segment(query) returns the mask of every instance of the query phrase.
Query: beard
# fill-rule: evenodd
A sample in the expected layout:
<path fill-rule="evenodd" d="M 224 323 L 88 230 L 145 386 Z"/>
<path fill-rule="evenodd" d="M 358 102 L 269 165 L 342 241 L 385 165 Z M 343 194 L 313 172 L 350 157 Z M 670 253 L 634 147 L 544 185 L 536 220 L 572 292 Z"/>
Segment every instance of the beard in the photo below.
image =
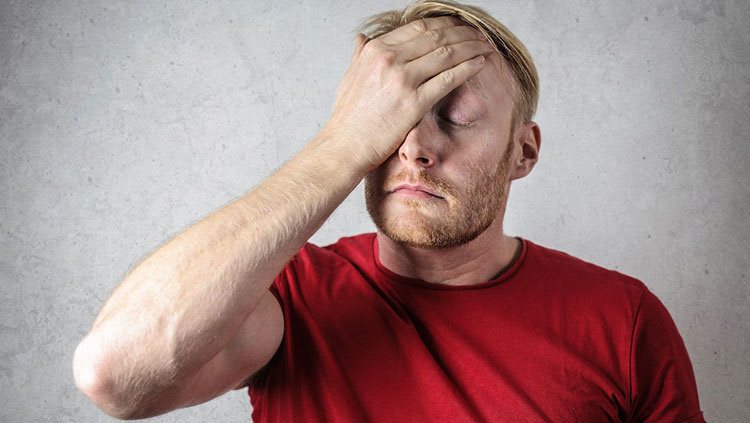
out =
<path fill-rule="evenodd" d="M 506 188 L 513 144 L 511 138 L 501 160 L 493 171 L 476 165 L 472 165 L 464 177 L 468 183 L 463 193 L 452 184 L 430 175 L 422 168 L 417 174 L 406 169 L 379 182 L 372 172 L 365 178 L 365 196 L 368 213 L 379 231 L 392 240 L 413 247 L 428 249 L 436 249 L 456 247 L 472 241 L 487 229 L 497 217 L 506 195 Z M 405 198 L 389 199 L 401 203 L 396 206 L 406 210 L 399 213 L 384 213 L 384 202 L 394 187 L 403 182 L 411 184 L 423 184 L 442 198 L 417 199 Z"/>

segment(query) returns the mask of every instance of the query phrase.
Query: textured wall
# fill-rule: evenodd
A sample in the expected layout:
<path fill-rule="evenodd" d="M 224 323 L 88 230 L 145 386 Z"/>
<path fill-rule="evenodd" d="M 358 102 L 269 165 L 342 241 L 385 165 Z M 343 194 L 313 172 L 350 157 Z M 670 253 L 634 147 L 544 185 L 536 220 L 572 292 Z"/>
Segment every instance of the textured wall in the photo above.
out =
<path fill-rule="evenodd" d="M 404 3 L 394 1 L 338 2 L 257 1 L 155 2 L 6 0 L 0 3 L 0 358 L 0 422 L 110 422 L 73 387 L 70 361 L 76 344 L 87 331 L 111 290 L 138 259 L 186 226 L 246 192 L 302 146 L 327 118 L 336 85 L 349 60 L 355 23 L 366 15 Z M 750 278 L 750 197 L 747 164 L 750 160 L 750 5 L 749 1 L 659 0 L 583 2 L 516 1 L 479 3 L 501 19 L 524 40 L 537 61 L 543 85 L 538 119 L 543 135 L 541 162 L 529 177 L 513 185 L 507 221 L 508 231 L 643 279 L 667 306 L 681 331 L 693 361 L 706 418 L 718 422 L 750 422 L 750 343 L 748 285 Z M 237 391 L 210 403 L 154 419 L 160 422 L 249 421 L 250 408 L 245 392 Z M 343 235 L 372 229 L 357 189 L 313 240 L 325 244 Z"/>

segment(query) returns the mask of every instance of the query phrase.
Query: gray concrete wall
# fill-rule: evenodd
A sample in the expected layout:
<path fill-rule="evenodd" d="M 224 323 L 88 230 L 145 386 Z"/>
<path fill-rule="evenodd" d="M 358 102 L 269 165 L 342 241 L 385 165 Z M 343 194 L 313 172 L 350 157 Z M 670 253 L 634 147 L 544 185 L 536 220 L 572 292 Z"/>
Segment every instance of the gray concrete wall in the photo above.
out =
<path fill-rule="evenodd" d="M 5 0 L 0 3 L 0 359 L 0 422 L 110 422 L 73 387 L 71 355 L 110 292 L 138 259 L 191 223 L 246 192 L 307 142 L 327 119 L 337 82 L 348 64 L 355 24 L 363 17 L 387 7 L 403 6 L 400 1 L 334 2 L 265 1 L 159 2 Z M 479 2 L 521 36 L 536 59 L 542 80 L 539 121 L 543 135 L 541 161 L 530 177 L 513 185 L 507 221 L 508 231 L 643 279 L 670 309 L 692 357 L 706 418 L 716 422 L 750 422 L 750 306 L 748 302 L 750 227 L 750 194 L 747 165 L 750 160 L 750 2 L 641 0 L 600 2 L 489 1 Z M 160 422 L 250 421 L 246 392 L 238 391 L 212 402 L 155 419 Z M 372 230 L 359 188 L 312 240 L 326 244 L 343 235 Z"/>

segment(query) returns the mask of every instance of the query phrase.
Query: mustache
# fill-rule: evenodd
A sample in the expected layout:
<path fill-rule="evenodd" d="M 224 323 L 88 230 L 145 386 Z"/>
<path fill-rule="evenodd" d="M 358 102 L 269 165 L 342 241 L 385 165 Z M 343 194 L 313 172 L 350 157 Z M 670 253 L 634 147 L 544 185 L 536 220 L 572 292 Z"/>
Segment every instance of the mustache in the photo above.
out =
<path fill-rule="evenodd" d="M 420 184 L 425 186 L 437 194 L 442 197 L 451 196 L 456 197 L 456 189 L 449 183 L 439 178 L 433 176 L 422 170 L 416 173 L 405 169 L 397 173 L 386 178 L 383 184 L 384 192 L 390 192 L 399 184 L 407 183 L 413 185 Z"/>

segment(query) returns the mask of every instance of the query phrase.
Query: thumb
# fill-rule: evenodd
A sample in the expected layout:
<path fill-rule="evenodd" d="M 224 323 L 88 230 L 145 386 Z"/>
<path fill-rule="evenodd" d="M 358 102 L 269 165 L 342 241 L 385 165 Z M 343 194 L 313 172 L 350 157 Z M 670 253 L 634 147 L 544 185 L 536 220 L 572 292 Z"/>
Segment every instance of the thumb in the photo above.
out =
<path fill-rule="evenodd" d="M 368 37 L 361 33 L 359 33 L 355 36 L 354 45 L 354 56 L 357 56 L 366 43 L 371 40 Z"/>

